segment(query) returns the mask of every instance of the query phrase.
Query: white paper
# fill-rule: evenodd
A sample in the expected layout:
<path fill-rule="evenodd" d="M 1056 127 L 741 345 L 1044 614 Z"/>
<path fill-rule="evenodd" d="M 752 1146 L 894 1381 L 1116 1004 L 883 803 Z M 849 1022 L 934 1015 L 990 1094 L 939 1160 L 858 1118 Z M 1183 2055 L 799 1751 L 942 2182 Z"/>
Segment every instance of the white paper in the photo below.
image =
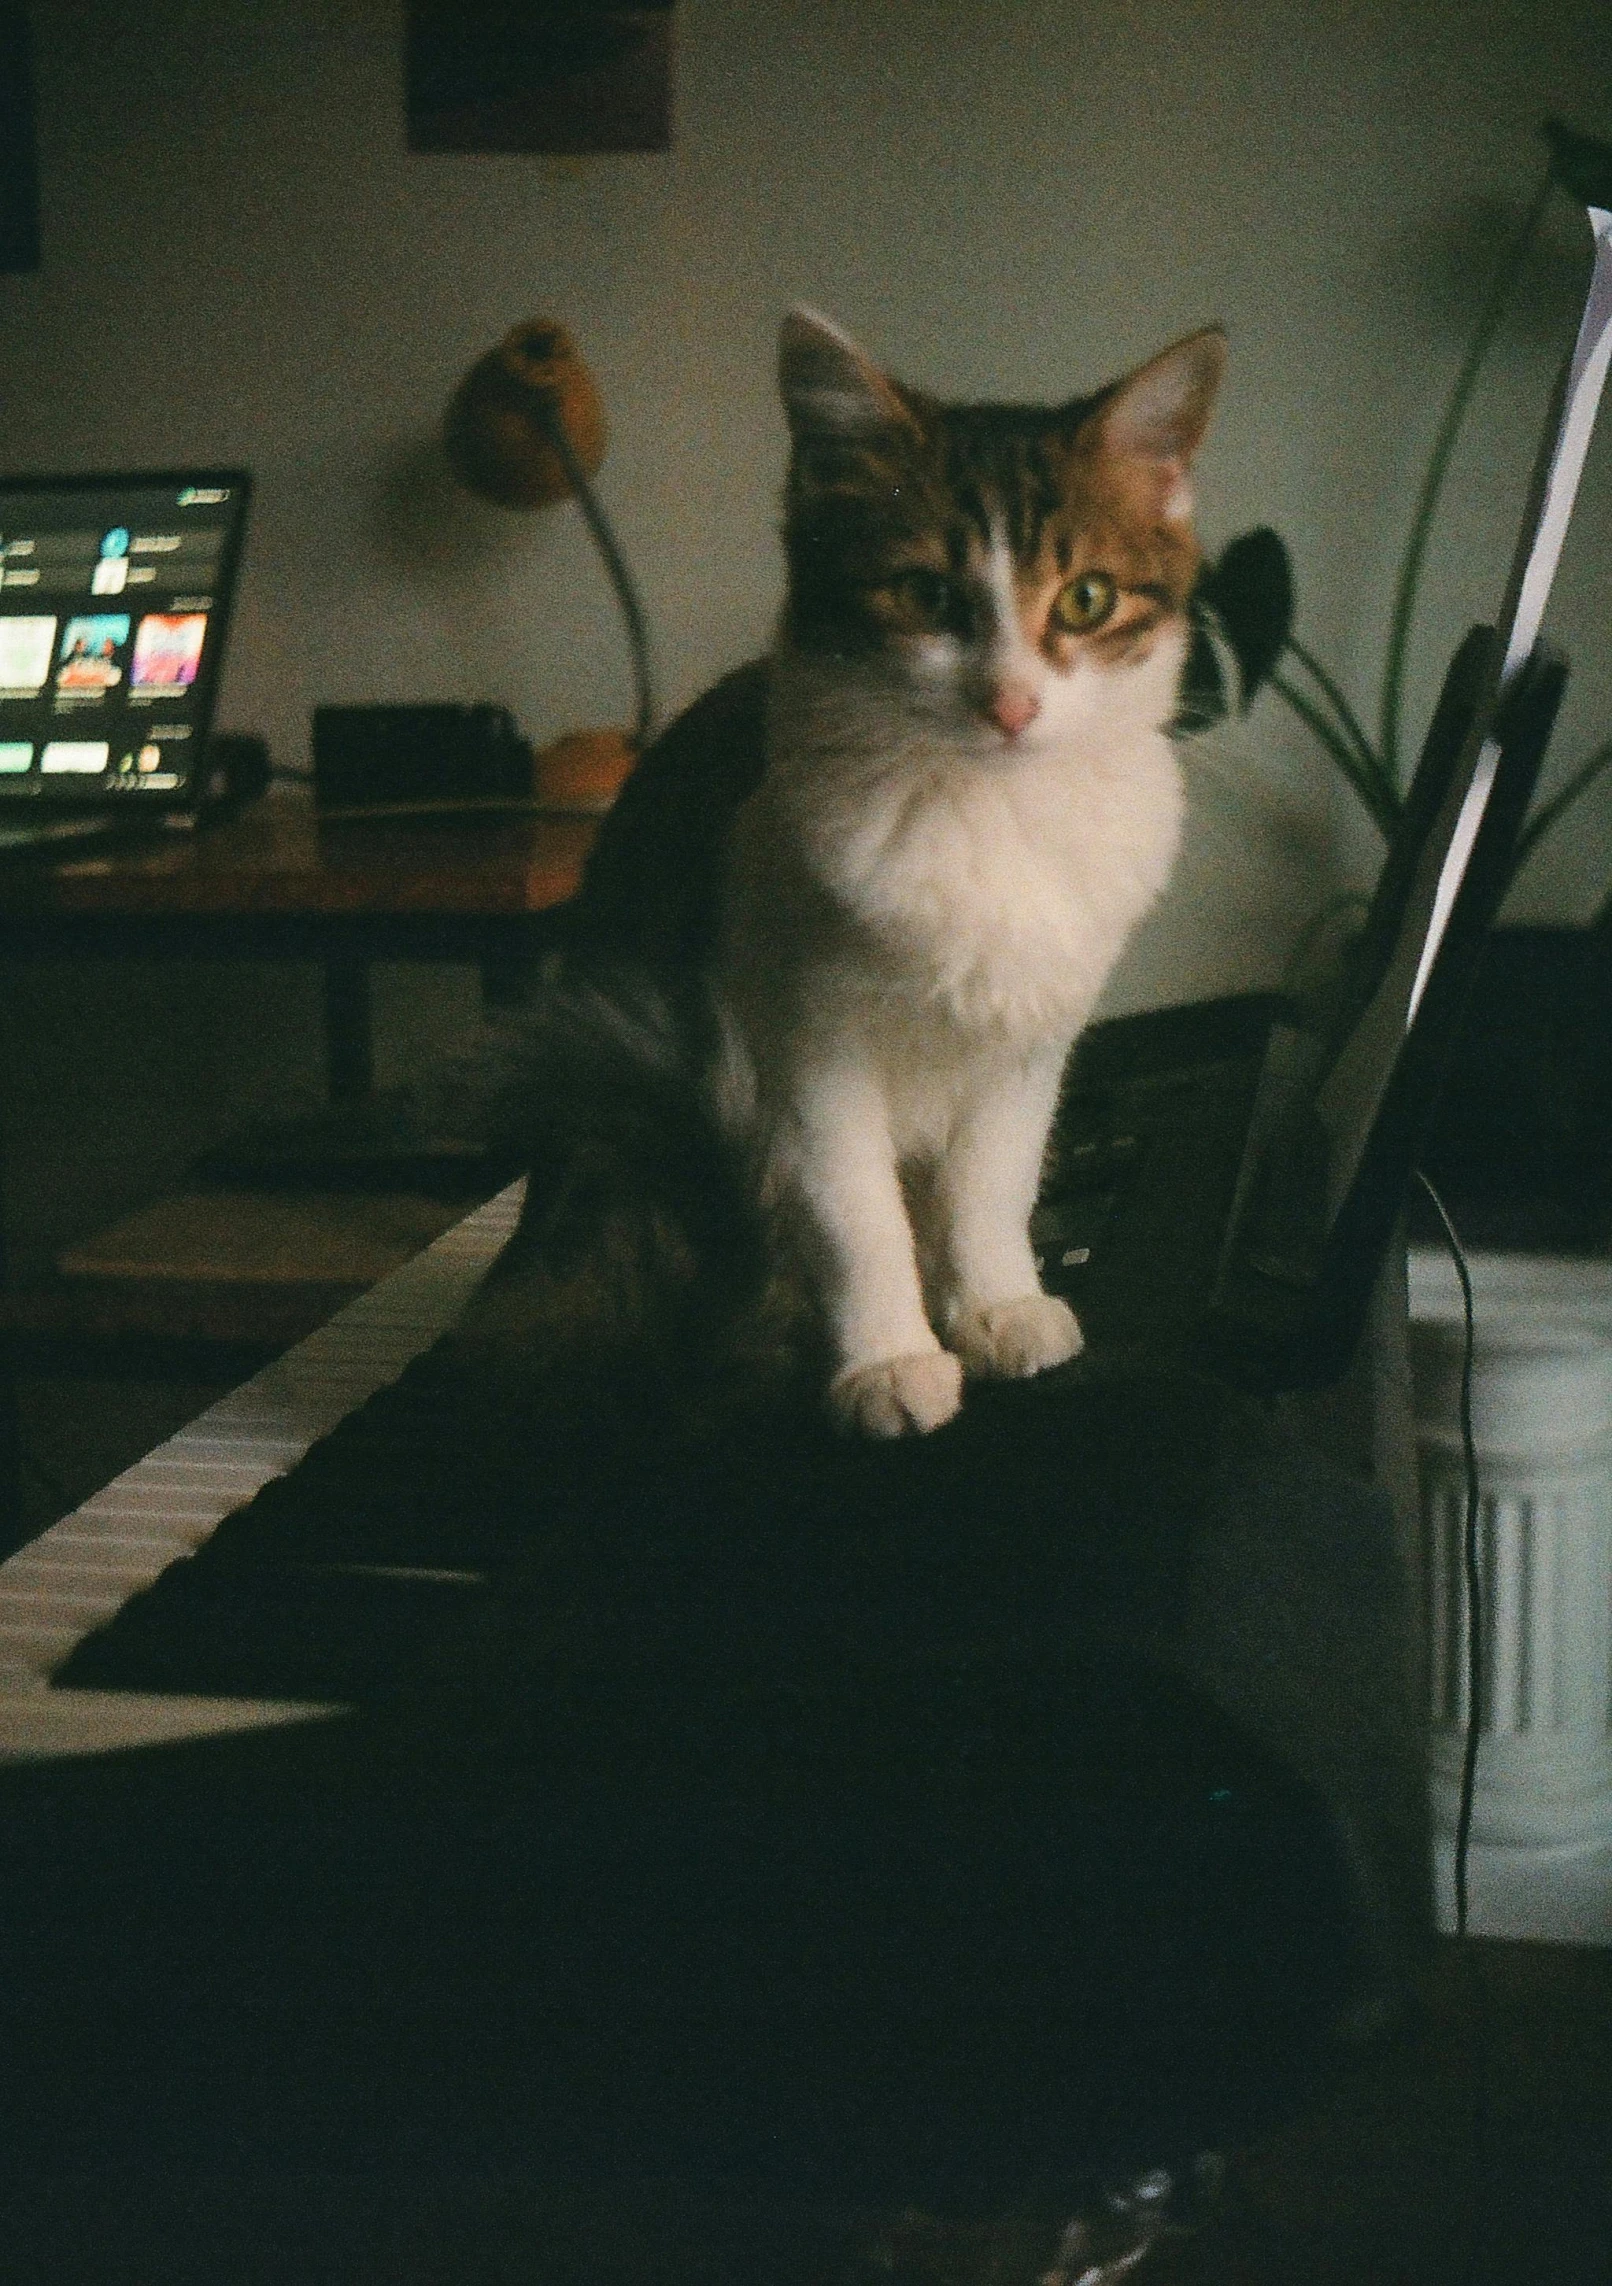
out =
<path fill-rule="evenodd" d="M 1316 1109 L 1330 1136 L 1329 1214 L 1348 1192 L 1401 1045 L 1422 1001 L 1491 794 L 1501 751 L 1489 732 L 1496 706 L 1533 650 L 1564 540 L 1612 353 L 1612 212 L 1590 207 L 1594 262 L 1577 339 L 1561 385 L 1559 410 L 1547 421 L 1497 629 L 1502 665 L 1489 706 L 1472 726 L 1449 791 L 1452 800 L 1466 773 L 1469 744 L 1478 742 L 1477 756 L 1447 841 L 1435 826 L 1408 896 L 1407 913 L 1424 908 L 1431 915 L 1420 950 L 1407 935 L 1318 1094 Z M 1438 866 L 1429 901 L 1427 871 Z"/>
<path fill-rule="evenodd" d="M 1505 694 L 1534 648 L 1559 560 L 1612 355 L 1612 211 L 1588 209 L 1595 245 L 1595 258 L 1579 332 L 1569 365 L 1557 424 L 1535 483 L 1539 503 L 1531 522 L 1525 523 L 1498 631 L 1504 649 L 1496 701 Z M 1499 745 L 1485 737 L 1441 873 L 1428 932 L 1405 1016 L 1405 1029 L 1414 1021 L 1485 811 L 1499 759 Z"/>

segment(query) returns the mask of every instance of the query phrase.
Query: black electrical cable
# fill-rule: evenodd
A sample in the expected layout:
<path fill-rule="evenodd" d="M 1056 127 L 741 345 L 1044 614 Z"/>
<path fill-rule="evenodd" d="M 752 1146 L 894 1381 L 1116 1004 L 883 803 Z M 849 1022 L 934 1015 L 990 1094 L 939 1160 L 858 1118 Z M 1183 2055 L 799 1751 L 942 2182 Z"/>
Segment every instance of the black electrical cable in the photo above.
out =
<path fill-rule="evenodd" d="M 1416 1174 L 1440 1222 L 1461 1289 L 1464 1333 L 1459 1406 L 1459 1420 L 1465 1475 L 1466 1502 L 1462 1546 L 1467 1612 L 1467 1710 L 1454 1858 L 1456 1930 L 1458 1937 L 1466 1936 L 1468 1916 L 1468 1869 L 1482 1709 L 1483 1640 L 1478 1535 L 1481 1495 L 1472 1417 L 1472 1396 L 1475 1344 L 1475 1308 L 1469 1268 L 1452 1220 L 1437 1190 L 1423 1171 Z"/>
<path fill-rule="evenodd" d="M 654 711 L 646 622 L 628 566 L 608 520 L 573 449 L 557 404 L 547 393 L 538 392 L 533 405 L 552 448 L 581 507 L 616 594 L 626 626 L 634 674 L 636 709 L 633 743 L 640 751 L 648 742 L 653 727 Z"/>
<path fill-rule="evenodd" d="M 1418 1168 L 1417 1179 L 1435 1209 L 1459 1281 L 1463 1313 L 1463 1343 L 1459 1414 L 1466 1497 L 1463 1537 L 1463 1566 L 1468 1617 L 1467 1648 L 1468 1702 L 1454 1858 L 1456 1933 L 1467 1972 L 1475 2087 L 1472 2123 L 1472 2231 L 1463 2275 L 1475 2279 L 1487 2245 L 1480 2212 L 1491 2185 L 1490 2049 L 1486 1995 L 1477 1953 L 1466 1944 L 1468 1917 L 1468 1863 L 1481 1723 L 1482 1638 L 1478 1528 L 1482 1497 L 1471 1410 L 1475 1352 L 1475 1305 L 1469 1267 L 1452 1220 L 1433 1182 Z"/>

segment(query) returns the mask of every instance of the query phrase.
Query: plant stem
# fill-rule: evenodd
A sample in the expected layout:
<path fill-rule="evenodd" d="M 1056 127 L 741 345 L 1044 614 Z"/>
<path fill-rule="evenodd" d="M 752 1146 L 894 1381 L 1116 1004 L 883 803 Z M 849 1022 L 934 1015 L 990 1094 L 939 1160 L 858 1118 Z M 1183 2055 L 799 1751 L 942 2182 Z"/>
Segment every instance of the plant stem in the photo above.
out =
<path fill-rule="evenodd" d="M 1612 738 L 1592 752 L 1557 793 L 1530 816 L 1515 845 L 1512 868 L 1514 878 L 1536 845 L 1571 805 L 1612 763 Z"/>
<path fill-rule="evenodd" d="M 1361 723 L 1335 680 L 1309 649 L 1290 635 L 1286 648 L 1309 674 L 1333 708 L 1340 729 L 1351 739 L 1359 759 L 1368 772 L 1389 784 L 1381 761 Z"/>
<path fill-rule="evenodd" d="M 1271 685 L 1325 747 L 1356 792 L 1385 840 L 1391 840 L 1399 815 L 1399 795 L 1365 770 L 1351 746 L 1328 716 L 1305 694 L 1279 673 L 1271 676 Z"/>
<path fill-rule="evenodd" d="M 1449 396 L 1417 500 L 1396 587 L 1382 683 L 1379 744 L 1383 763 L 1396 788 L 1399 776 L 1399 736 L 1406 654 L 1431 525 L 1459 431 L 1481 367 L 1519 277 L 1554 183 L 1548 167 L 1518 232 L 1493 281 Z"/>

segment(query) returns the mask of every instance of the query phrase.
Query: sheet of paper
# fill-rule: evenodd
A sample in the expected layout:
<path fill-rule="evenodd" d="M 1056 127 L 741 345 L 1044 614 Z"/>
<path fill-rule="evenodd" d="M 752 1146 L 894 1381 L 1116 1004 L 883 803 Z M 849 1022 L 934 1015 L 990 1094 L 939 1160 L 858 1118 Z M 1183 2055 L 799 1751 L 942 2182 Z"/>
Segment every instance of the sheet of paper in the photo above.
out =
<path fill-rule="evenodd" d="M 1546 422 L 1497 628 L 1503 665 L 1489 704 L 1473 725 L 1451 781 L 1447 804 L 1457 809 L 1453 822 L 1442 812 L 1423 850 L 1406 903 L 1404 924 L 1383 977 L 1317 1094 L 1316 1111 L 1330 1139 L 1329 1217 L 1347 1194 L 1405 1039 L 1431 975 L 1494 783 L 1501 750 L 1488 733 L 1497 702 L 1533 650 L 1560 555 L 1612 354 L 1612 212 L 1588 208 L 1595 255 L 1577 339 Z M 1430 916 L 1418 941 L 1416 915 Z"/>
<path fill-rule="evenodd" d="M 1497 631 L 1504 646 L 1497 698 L 1505 693 L 1534 648 L 1562 549 L 1612 355 L 1612 211 L 1588 209 L 1596 253 L 1578 337 L 1567 369 L 1556 426 L 1547 433 L 1531 492 L 1532 514 L 1525 521 Z M 1432 915 L 1405 1016 L 1406 1030 L 1413 1023 L 1487 804 L 1499 758 L 1499 746 L 1485 736 L 1441 872 Z"/>

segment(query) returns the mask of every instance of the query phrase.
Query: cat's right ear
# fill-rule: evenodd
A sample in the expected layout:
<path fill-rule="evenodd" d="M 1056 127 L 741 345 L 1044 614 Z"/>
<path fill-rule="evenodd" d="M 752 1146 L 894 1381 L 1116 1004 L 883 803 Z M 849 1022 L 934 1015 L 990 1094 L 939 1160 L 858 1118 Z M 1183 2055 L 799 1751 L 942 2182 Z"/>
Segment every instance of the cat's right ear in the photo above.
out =
<path fill-rule="evenodd" d="M 1101 454 L 1144 471 L 1166 520 L 1185 524 L 1192 514 L 1191 464 L 1204 436 L 1226 363 L 1226 338 L 1221 328 L 1213 325 L 1183 339 L 1106 391 L 1089 423 Z"/>
<path fill-rule="evenodd" d="M 817 312 L 798 306 L 783 321 L 779 350 L 779 388 L 795 442 L 853 442 L 887 435 L 893 430 L 910 430 L 914 425 L 912 413 L 893 384 L 843 331 Z"/>

